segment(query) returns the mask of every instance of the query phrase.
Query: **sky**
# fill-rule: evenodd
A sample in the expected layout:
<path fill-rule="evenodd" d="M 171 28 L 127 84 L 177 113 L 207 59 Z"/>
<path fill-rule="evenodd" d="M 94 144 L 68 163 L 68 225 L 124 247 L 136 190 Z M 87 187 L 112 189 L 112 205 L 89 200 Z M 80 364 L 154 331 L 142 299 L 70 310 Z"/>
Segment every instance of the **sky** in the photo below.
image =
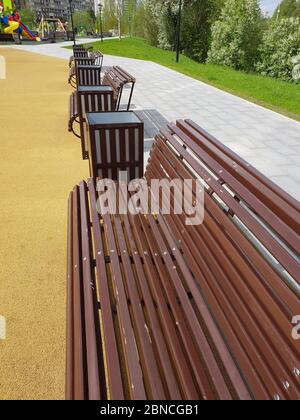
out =
<path fill-rule="evenodd" d="M 262 10 L 267 12 L 271 15 L 273 14 L 279 3 L 281 3 L 281 0 L 260 0 L 261 4 L 261 6 Z"/>

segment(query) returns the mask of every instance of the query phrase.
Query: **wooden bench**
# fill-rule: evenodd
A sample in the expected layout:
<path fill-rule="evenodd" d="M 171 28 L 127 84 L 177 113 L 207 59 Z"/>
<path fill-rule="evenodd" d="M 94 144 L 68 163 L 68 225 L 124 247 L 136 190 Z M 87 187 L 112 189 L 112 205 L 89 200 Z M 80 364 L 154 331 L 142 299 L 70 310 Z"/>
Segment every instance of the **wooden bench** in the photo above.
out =
<path fill-rule="evenodd" d="M 74 67 L 75 59 L 82 59 L 90 57 L 88 51 L 83 51 L 78 53 L 76 52 L 73 53 L 75 54 L 71 56 L 69 60 L 69 67 L 70 69 L 73 65 Z"/>
<path fill-rule="evenodd" d="M 299 314 L 300 258 L 300 207 L 298 203 L 244 161 L 191 121 L 179 121 L 162 131 L 156 138 L 145 175 L 149 186 L 153 179 L 203 179 L 205 191 L 205 221 L 199 226 L 185 226 L 185 214 L 111 215 L 98 215 L 96 203 L 98 198 L 94 178 L 75 187 L 69 199 L 68 252 L 68 294 L 67 399 L 210 399 L 264 399 L 287 400 L 300 398 L 300 341 L 292 338 L 292 317 Z M 120 199 L 126 200 L 123 191 Z"/>
<path fill-rule="evenodd" d="M 103 78 L 102 84 L 107 85 L 111 85 L 114 90 L 115 94 L 116 110 L 120 109 L 123 92 L 125 86 L 130 85 L 130 93 L 128 98 L 126 111 L 129 111 L 136 81 L 136 79 L 122 68 L 118 66 L 115 66 L 108 70 L 105 74 Z"/>
<path fill-rule="evenodd" d="M 74 59 L 77 58 L 83 58 L 88 57 L 89 53 L 89 49 L 82 47 L 84 46 L 79 46 L 75 45 L 74 47 L 73 45 L 73 54 L 71 57 L 70 55 L 69 64 L 70 69 L 71 67 L 74 63 Z"/>

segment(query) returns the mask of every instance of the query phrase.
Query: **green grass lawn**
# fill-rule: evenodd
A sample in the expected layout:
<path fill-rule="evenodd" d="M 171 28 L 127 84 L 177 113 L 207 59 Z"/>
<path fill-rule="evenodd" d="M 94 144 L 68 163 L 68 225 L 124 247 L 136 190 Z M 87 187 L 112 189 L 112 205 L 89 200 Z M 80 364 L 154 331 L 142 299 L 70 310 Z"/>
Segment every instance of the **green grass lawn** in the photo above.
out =
<path fill-rule="evenodd" d="M 200 64 L 182 55 L 179 64 L 176 63 L 175 57 L 175 53 L 150 46 L 145 40 L 134 38 L 124 38 L 121 42 L 118 40 L 106 40 L 103 43 L 99 42 L 93 43 L 94 49 L 100 49 L 104 54 L 152 61 L 217 87 L 251 101 L 276 111 L 300 121 L 300 84 L 292 84 L 268 77 L 238 71 L 225 67 L 208 64 Z"/>

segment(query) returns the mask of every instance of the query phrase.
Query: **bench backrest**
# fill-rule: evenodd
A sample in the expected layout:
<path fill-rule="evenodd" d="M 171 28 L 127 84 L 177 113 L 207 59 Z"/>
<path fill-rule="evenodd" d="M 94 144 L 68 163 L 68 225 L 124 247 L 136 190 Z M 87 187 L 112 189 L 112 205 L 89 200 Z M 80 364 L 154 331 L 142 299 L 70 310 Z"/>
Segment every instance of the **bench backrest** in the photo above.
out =
<path fill-rule="evenodd" d="M 101 66 L 102 68 L 103 60 L 103 56 L 100 52 L 97 52 L 93 53 L 89 53 L 87 56 L 83 57 L 74 57 L 75 64 L 76 66 L 80 65 L 85 66 L 92 66 L 90 65 Z"/>
<path fill-rule="evenodd" d="M 231 351 L 245 377 L 251 391 L 256 398 L 297 398 L 299 390 L 300 342 L 292 338 L 292 318 L 299 313 L 300 267 L 299 204 L 270 182 L 244 161 L 230 153 L 223 145 L 191 121 L 179 121 L 157 135 L 146 172 L 146 177 L 149 183 L 154 179 L 204 179 L 205 197 L 205 215 L 203 224 L 196 226 L 185 226 L 185 215 L 165 215 L 171 232 L 206 299 L 222 332 L 230 344 Z"/>
<path fill-rule="evenodd" d="M 77 85 L 86 86 L 96 86 L 101 85 L 101 76 L 102 66 L 88 65 L 79 65 L 76 67 L 76 71 Z"/>
<path fill-rule="evenodd" d="M 74 51 L 73 55 L 74 59 L 83 58 L 88 58 L 89 56 L 89 55 L 88 51 L 84 50 L 77 50 L 79 51 Z"/>

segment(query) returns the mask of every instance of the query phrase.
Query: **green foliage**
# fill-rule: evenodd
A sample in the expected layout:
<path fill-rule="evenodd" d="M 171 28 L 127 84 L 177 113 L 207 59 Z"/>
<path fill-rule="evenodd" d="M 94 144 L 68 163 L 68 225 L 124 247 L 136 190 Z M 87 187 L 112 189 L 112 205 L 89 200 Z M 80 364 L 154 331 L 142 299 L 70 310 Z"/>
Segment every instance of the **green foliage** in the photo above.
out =
<path fill-rule="evenodd" d="M 32 30 L 33 30 L 36 28 L 36 24 L 35 13 L 31 8 L 27 7 L 25 8 L 19 9 L 18 13 L 19 12 L 22 22 Z"/>
<path fill-rule="evenodd" d="M 105 0 L 103 9 L 102 13 L 103 27 L 104 31 L 108 31 L 112 29 L 116 29 L 118 25 L 117 22 L 117 15 L 116 2 L 113 0 Z"/>
<path fill-rule="evenodd" d="M 182 0 L 182 23 L 181 42 L 180 49 L 187 55 L 199 61 L 205 61 L 209 47 L 211 26 L 218 16 L 224 0 Z M 179 0 L 145 0 L 146 20 L 146 38 L 150 41 L 151 45 L 154 45 L 164 49 L 174 49 L 176 45 L 176 35 L 178 24 L 178 14 Z"/>
<path fill-rule="evenodd" d="M 211 38 L 211 26 L 219 16 L 223 2 L 223 0 L 215 1 L 217 0 L 204 0 L 200 1 L 196 0 L 189 0 L 184 2 L 183 11 L 182 34 L 181 45 L 186 55 L 200 62 L 205 62 L 209 49 Z"/>
<path fill-rule="evenodd" d="M 77 11 L 73 14 L 74 26 L 79 34 L 83 34 L 90 33 L 95 31 L 95 22 L 94 17 L 89 9 L 84 11 Z M 68 27 L 71 27 L 70 23 Z"/>
<path fill-rule="evenodd" d="M 144 27 L 145 23 L 144 22 L 145 12 L 144 3 L 137 0 L 123 0 L 123 7 L 119 13 L 116 0 L 104 0 L 103 3 L 102 18 L 104 31 L 117 30 L 119 25 L 118 24 L 118 18 L 121 17 L 121 29 L 122 33 L 131 36 L 144 36 L 145 34 Z M 97 16 L 97 28 L 99 31 L 99 16 Z"/>
<path fill-rule="evenodd" d="M 144 32 L 145 38 L 149 41 L 150 45 L 154 46 L 158 46 L 159 41 L 158 40 L 158 33 L 159 29 L 158 22 L 155 15 L 155 10 L 152 6 L 151 2 L 146 0 L 145 0 L 144 9 Z"/>
<path fill-rule="evenodd" d="M 300 17 L 300 4 L 299 0 L 283 0 L 279 7 L 277 9 L 274 15 L 275 17 L 279 15 L 281 18 L 296 17 Z"/>
<path fill-rule="evenodd" d="M 145 35 L 145 9 L 144 4 L 143 2 L 139 4 L 135 12 L 134 17 L 134 28 L 133 35 L 135 36 L 144 37 Z"/>
<path fill-rule="evenodd" d="M 212 41 L 208 57 L 208 62 L 216 64 L 226 65 L 234 68 L 248 71 L 254 69 L 256 61 L 258 57 L 258 47 L 261 41 L 261 11 L 257 0 L 226 0 L 219 19 L 213 24 L 212 31 Z"/>
<path fill-rule="evenodd" d="M 264 75 L 275 77 L 288 81 L 293 81 L 292 73 L 294 65 L 292 60 L 295 56 L 300 55 L 300 18 L 290 18 L 288 19 L 275 19 L 271 21 L 268 30 L 264 33 L 262 45 L 260 46 L 261 58 L 256 67 L 257 71 Z"/>
<path fill-rule="evenodd" d="M 178 0 L 145 0 L 145 7 L 147 15 L 145 32 L 147 38 L 151 44 L 164 49 L 174 49 L 175 41 L 175 33 L 177 20 L 178 6 Z"/>

